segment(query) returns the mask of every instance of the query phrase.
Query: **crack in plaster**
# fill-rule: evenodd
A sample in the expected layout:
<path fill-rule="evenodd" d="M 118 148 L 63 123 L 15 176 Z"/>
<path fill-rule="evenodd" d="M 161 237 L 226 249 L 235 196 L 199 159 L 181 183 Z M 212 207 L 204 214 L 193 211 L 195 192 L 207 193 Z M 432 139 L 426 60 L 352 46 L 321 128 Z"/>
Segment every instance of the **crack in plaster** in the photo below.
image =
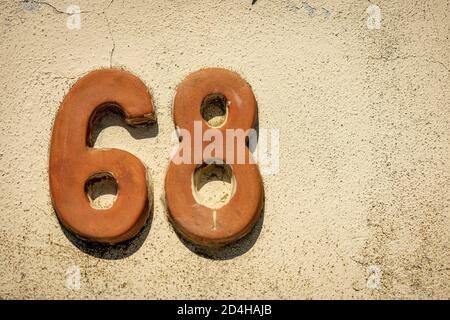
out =
<path fill-rule="evenodd" d="M 110 8 L 114 1 L 115 0 L 111 0 L 107 6 L 99 12 L 91 11 L 92 10 L 85 11 L 81 11 L 78 13 L 93 13 L 99 15 L 103 15 L 104 18 L 108 29 L 108 33 L 110 38 L 111 38 L 112 43 L 112 47 L 110 51 L 109 64 L 110 68 L 112 68 L 113 57 L 115 49 L 115 42 L 111 27 L 110 26 L 110 22 L 106 13 L 106 11 Z M 59 9 L 54 5 L 48 2 L 43 1 L 29 0 L 21 0 L 20 3 L 25 4 L 32 4 L 43 5 L 53 9 L 54 12 L 58 14 L 63 14 L 69 16 L 74 15 L 71 13 L 69 13 Z"/>
<path fill-rule="evenodd" d="M 32 4 L 43 5 L 53 9 L 55 13 L 67 15 L 69 16 L 74 14 L 73 13 L 69 13 L 65 11 L 59 9 L 54 5 L 48 2 L 43 1 L 29 0 L 21 0 L 20 3 L 25 4 Z M 78 13 L 96 13 L 93 11 L 81 11 Z"/>
<path fill-rule="evenodd" d="M 368 59 L 371 60 L 382 60 L 388 62 L 399 60 L 418 59 L 422 59 L 427 62 L 441 65 L 446 71 L 450 73 L 450 69 L 443 62 L 436 60 L 430 59 L 426 56 L 408 55 L 410 56 L 398 56 L 393 58 L 389 58 L 384 56 L 377 56 L 379 57 L 373 56 L 369 56 Z"/>
<path fill-rule="evenodd" d="M 115 42 L 111 27 L 110 26 L 110 22 L 106 13 L 106 9 L 107 11 L 111 6 L 113 4 L 114 0 L 111 0 L 107 6 L 102 10 L 101 15 L 102 13 L 106 22 L 110 38 L 111 38 L 112 43 L 112 47 L 110 53 L 110 57 L 109 62 L 110 68 L 112 68 L 114 51 L 115 51 Z"/>
<path fill-rule="evenodd" d="M 115 42 L 110 25 L 109 19 L 108 18 L 106 14 L 107 13 L 103 13 L 105 20 L 107 24 L 108 30 L 112 43 L 112 48 L 110 52 L 110 68 L 112 68 L 113 60 L 113 56 L 115 49 Z"/>

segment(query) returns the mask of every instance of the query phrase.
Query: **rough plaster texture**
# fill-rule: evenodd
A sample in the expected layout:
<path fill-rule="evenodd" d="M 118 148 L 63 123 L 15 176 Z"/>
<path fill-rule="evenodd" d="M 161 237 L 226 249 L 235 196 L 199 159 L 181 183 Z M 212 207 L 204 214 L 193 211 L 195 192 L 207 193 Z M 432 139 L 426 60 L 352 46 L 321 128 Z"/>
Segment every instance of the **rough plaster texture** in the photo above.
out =
<path fill-rule="evenodd" d="M 382 10 L 381 30 L 369 30 L 366 25 L 368 1 L 296 0 L 275 1 L 259 0 L 252 6 L 250 0 L 220 1 L 85 1 L 50 1 L 29 7 L 20 2 L 0 0 L 0 123 L 1 133 L 0 174 L 0 298 L 432 298 L 450 298 L 450 80 L 450 5 L 448 1 L 376 1 Z M 280 169 L 277 174 L 264 176 L 266 198 L 264 216 L 252 234 L 237 244 L 207 257 L 179 240 L 168 222 L 162 196 L 165 171 L 170 156 L 172 131 L 171 106 L 177 84 L 191 72 L 207 66 L 219 66 L 238 71 L 251 85 L 259 104 L 259 127 L 280 129 Z M 112 65 L 132 71 L 150 87 L 157 110 L 158 126 L 130 130 L 117 116 L 111 114 L 102 121 L 95 147 L 117 147 L 132 152 L 147 165 L 154 193 L 154 215 L 148 226 L 136 240 L 109 250 L 81 244 L 61 228 L 51 206 L 48 184 L 48 151 L 52 122 L 62 100 L 75 80 L 90 70 Z M 68 30 L 66 8 L 73 3 L 81 7 L 81 30 Z M 81 288 L 74 291 L 66 287 L 66 269 L 73 265 L 81 267 Z M 368 268 L 376 265 L 382 272 L 380 289 L 367 288 Z"/>

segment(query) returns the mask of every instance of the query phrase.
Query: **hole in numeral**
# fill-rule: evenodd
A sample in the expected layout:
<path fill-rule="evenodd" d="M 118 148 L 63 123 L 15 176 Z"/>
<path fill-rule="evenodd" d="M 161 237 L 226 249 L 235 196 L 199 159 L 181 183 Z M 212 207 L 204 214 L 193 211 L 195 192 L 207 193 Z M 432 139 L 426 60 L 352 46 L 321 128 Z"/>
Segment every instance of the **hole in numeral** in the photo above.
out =
<path fill-rule="evenodd" d="M 193 174 L 193 190 L 194 196 L 198 203 L 213 209 L 217 209 L 227 204 L 233 195 L 233 191 L 235 190 L 235 180 L 230 166 L 226 164 L 211 163 L 209 164 L 204 163 L 195 170 Z"/>
<path fill-rule="evenodd" d="M 202 103 L 201 108 L 201 114 L 203 118 L 207 123 L 210 127 L 215 128 L 221 127 L 225 123 L 228 113 L 228 102 L 225 96 L 221 94 L 210 94 L 205 97 Z"/>
<path fill-rule="evenodd" d="M 91 206 L 95 209 L 107 209 L 111 208 L 114 203 L 116 199 L 118 190 L 118 186 L 116 181 L 113 176 L 109 173 L 99 173 L 90 177 L 85 184 L 85 192 L 88 197 Z"/>

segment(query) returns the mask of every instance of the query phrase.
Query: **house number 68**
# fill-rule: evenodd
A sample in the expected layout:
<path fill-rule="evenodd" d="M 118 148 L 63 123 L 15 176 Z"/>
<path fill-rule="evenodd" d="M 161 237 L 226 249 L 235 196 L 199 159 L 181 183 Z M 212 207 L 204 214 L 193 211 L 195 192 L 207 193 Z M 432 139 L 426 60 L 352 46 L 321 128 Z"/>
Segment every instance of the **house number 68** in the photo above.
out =
<path fill-rule="evenodd" d="M 138 158 L 126 151 L 115 149 L 94 149 L 91 142 L 91 126 L 101 111 L 112 106 L 121 109 L 127 123 L 131 125 L 156 121 L 155 111 L 149 91 L 140 79 L 128 72 L 116 69 L 104 69 L 93 71 L 79 79 L 69 91 L 61 105 L 54 121 L 49 160 L 49 177 L 52 202 L 59 219 L 64 226 L 79 237 L 92 241 L 112 244 L 127 240 L 135 236 L 146 222 L 149 214 L 148 193 L 145 167 Z M 250 231 L 260 214 L 263 201 L 263 190 L 262 181 L 256 164 L 232 164 L 237 186 L 229 203 L 222 208 L 212 210 L 196 203 L 191 194 L 190 175 L 196 167 L 191 164 L 175 164 L 170 162 L 165 188 L 170 216 L 176 230 L 190 241 L 204 245 L 229 243 L 238 239 Z M 187 78 L 180 87 L 175 100 L 175 121 L 177 126 L 190 127 L 194 119 L 199 118 L 201 100 L 208 94 L 223 93 L 231 103 L 227 127 L 242 126 L 243 131 L 254 125 L 256 117 L 256 102 L 249 86 L 239 75 L 223 69 L 204 69 Z M 91 206 L 85 191 L 87 182 L 103 175 L 113 176 L 117 184 L 117 198 L 111 208 L 98 210 Z M 225 161 L 225 155 L 215 154 L 220 157 Z M 246 157 L 252 157 L 249 151 Z"/>

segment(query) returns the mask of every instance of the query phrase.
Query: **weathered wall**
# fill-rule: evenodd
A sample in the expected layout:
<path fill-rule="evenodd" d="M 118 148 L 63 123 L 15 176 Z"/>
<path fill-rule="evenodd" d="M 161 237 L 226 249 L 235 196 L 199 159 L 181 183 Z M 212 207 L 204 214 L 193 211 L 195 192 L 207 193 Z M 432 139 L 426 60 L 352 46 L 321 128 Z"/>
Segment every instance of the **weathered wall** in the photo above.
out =
<path fill-rule="evenodd" d="M 0 215 L 0 298 L 416 298 L 450 298 L 450 68 L 450 5 L 448 1 L 371 1 L 381 7 L 382 29 L 369 30 L 366 24 L 368 1 L 294 0 L 277 1 L 259 0 L 252 7 L 251 0 L 219 1 L 85 1 L 50 1 L 36 5 L 0 0 L 0 130 Z M 251 85 L 259 104 L 259 128 L 280 129 L 280 168 L 277 174 L 264 176 L 266 196 L 264 219 L 250 236 L 211 259 L 197 254 L 182 243 L 169 225 L 162 200 L 163 180 L 171 149 L 171 105 L 177 84 L 191 72 L 207 66 L 219 66 L 238 71 Z M 48 188 L 48 151 L 52 122 L 62 100 L 74 81 L 90 70 L 110 66 L 131 70 L 149 86 L 157 109 L 158 127 L 131 130 L 131 135 L 118 117 L 110 116 L 103 121 L 96 147 L 116 147 L 135 153 L 149 168 L 155 199 L 152 223 L 137 240 L 112 250 L 101 250 L 74 244 L 62 230 L 53 211 Z M 67 29 L 65 9 L 72 3 L 81 6 L 81 29 Z M 66 288 L 66 269 L 74 264 L 81 269 L 81 289 Z M 367 288 L 368 267 L 382 271 L 380 289 Z"/>

